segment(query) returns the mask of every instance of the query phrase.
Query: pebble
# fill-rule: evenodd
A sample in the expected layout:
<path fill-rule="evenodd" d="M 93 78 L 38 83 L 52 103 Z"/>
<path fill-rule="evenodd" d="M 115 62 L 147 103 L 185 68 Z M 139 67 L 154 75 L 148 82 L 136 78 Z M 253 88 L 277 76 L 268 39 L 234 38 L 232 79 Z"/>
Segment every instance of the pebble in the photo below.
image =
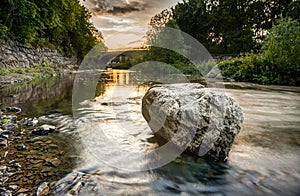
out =
<path fill-rule="evenodd" d="M 19 163 L 15 163 L 13 166 L 18 169 L 22 167 L 21 166 Z"/>
<path fill-rule="evenodd" d="M 1 184 L 5 184 L 8 180 L 10 178 L 6 177 L 2 177 L 4 178 L 0 178 L 0 180 Z"/>
<path fill-rule="evenodd" d="M 13 130 L 18 128 L 18 125 L 13 123 L 11 123 L 3 125 L 3 128 L 6 130 Z"/>
<path fill-rule="evenodd" d="M 1 157 L 4 159 L 4 157 L 5 159 L 8 153 L 8 151 L 4 151 L 6 152 L 2 153 Z"/>
<path fill-rule="evenodd" d="M 22 138 L 18 136 L 16 138 L 15 136 L 13 140 L 16 141 L 23 139 Z"/>
<path fill-rule="evenodd" d="M 19 144 L 21 145 L 18 145 L 17 149 L 20 151 L 27 149 L 25 148 L 27 147 L 23 144 Z"/>
<path fill-rule="evenodd" d="M 53 133 L 56 129 L 56 127 L 55 126 L 47 125 L 43 125 L 41 126 L 36 129 L 32 131 L 32 134 L 41 136 L 42 135 L 48 135 L 49 133 Z"/>
<path fill-rule="evenodd" d="M 34 126 L 39 122 L 37 118 L 32 118 L 34 119 L 30 118 L 26 118 L 22 119 L 22 120 L 18 122 L 21 126 Z"/>
<path fill-rule="evenodd" d="M 0 147 L 6 148 L 8 144 L 8 143 L 7 139 L 3 138 L 0 138 Z"/>
<path fill-rule="evenodd" d="M 7 190 L 3 188 L 0 188 L 0 195 L 3 196 L 12 196 L 12 192 Z"/>
<path fill-rule="evenodd" d="M 30 119 L 30 122 L 29 120 L 28 126 L 36 126 L 34 125 L 38 124 L 38 122 L 39 122 L 37 118 L 32 118 L 34 119 Z"/>
<path fill-rule="evenodd" d="M 31 159 L 30 162 L 30 163 L 34 164 L 38 164 L 43 162 L 43 160 L 35 160 Z"/>
<path fill-rule="evenodd" d="M 8 135 L 4 134 L 2 134 L 1 133 L 0 138 L 8 139 Z"/>
<path fill-rule="evenodd" d="M 31 191 L 28 189 L 22 188 L 18 190 L 17 193 L 17 194 L 29 192 Z"/>
<path fill-rule="evenodd" d="M 8 107 L 6 108 L 7 112 L 20 113 L 22 111 L 21 108 L 15 107 Z"/>
<path fill-rule="evenodd" d="M 7 135 L 12 135 L 14 132 L 7 130 L 6 130 L 0 134 L 4 135 L 2 134 Z"/>
<path fill-rule="evenodd" d="M 56 158 L 52 159 L 48 162 L 51 163 L 52 166 L 56 167 L 60 165 L 61 163 L 61 161 L 59 159 Z"/>
<path fill-rule="evenodd" d="M 79 192 L 83 185 L 82 182 L 78 182 L 72 189 L 72 191 L 71 189 L 68 193 L 71 195 L 79 195 Z"/>
<path fill-rule="evenodd" d="M 19 187 L 17 185 L 9 185 L 9 189 L 15 190 Z"/>
<path fill-rule="evenodd" d="M 8 162 L 8 164 L 12 164 L 16 162 L 15 160 L 12 160 Z"/>
<path fill-rule="evenodd" d="M 36 194 L 38 196 L 44 196 L 48 194 L 50 190 L 50 189 L 47 182 L 45 182 L 41 184 L 38 188 Z"/>
<path fill-rule="evenodd" d="M 0 166 L 0 170 L 1 172 L 7 170 L 7 166 Z"/>
<path fill-rule="evenodd" d="M 54 144 L 50 144 L 49 146 L 48 144 L 48 149 L 58 149 L 59 147 L 58 146 Z"/>

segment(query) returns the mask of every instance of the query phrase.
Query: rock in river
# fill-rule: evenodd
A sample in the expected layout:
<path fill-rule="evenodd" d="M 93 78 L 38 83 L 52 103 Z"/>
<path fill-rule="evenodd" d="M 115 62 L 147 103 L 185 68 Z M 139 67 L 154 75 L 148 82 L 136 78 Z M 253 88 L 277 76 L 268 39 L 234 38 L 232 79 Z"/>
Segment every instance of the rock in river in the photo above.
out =
<path fill-rule="evenodd" d="M 244 119 L 242 109 L 235 100 L 223 93 L 208 89 L 199 84 L 194 84 L 188 83 L 186 84 L 176 84 L 156 85 L 149 89 L 143 99 L 142 110 L 143 115 L 153 132 L 159 144 L 170 142 L 183 151 L 187 149 L 194 154 L 198 156 L 203 156 L 215 160 L 225 161 L 227 158 L 235 137 L 239 133 Z"/>
<path fill-rule="evenodd" d="M 21 108 L 15 107 L 8 107 L 5 109 L 9 112 L 16 113 L 20 113 L 22 111 Z"/>
<path fill-rule="evenodd" d="M 48 135 L 49 133 L 53 133 L 56 129 L 56 127 L 55 126 L 47 125 L 43 125 L 39 127 L 38 128 L 32 131 L 32 134 L 41 136 L 44 135 Z"/>

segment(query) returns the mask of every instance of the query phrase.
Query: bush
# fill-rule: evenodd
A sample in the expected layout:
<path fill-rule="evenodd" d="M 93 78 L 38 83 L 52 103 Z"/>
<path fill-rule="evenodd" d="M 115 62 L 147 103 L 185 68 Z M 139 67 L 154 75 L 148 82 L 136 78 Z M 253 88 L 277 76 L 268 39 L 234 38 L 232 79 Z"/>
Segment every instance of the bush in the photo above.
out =
<path fill-rule="evenodd" d="M 0 38 L 5 38 L 7 34 L 8 28 L 4 25 L 1 24 L 1 20 L 0 22 Z"/>
<path fill-rule="evenodd" d="M 218 65 L 223 76 L 235 79 L 237 81 L 253 82 L 261 84 L 270 84 L 287 85 L 300 86 L 300 27 L 298 21 L 287 18 L 279 20 L 278 24 L 273 27 L 262 44 L 261 54 L 257 56 L 252 55 L 241 59 L 230 61 L 226 61 L 222 62 Z"/>

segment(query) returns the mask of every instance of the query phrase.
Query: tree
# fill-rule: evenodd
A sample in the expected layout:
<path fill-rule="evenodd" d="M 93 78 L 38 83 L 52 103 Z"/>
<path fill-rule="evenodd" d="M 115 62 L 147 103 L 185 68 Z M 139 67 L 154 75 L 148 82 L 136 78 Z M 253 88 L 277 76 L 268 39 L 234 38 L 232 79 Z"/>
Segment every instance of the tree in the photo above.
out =
<path fill-rule="evenodd" d="M 262 43 L 261 51 L 259 55 L 252 55 L 248 57 L 230 61 L 225 61 L 218 64 L 223 76 L 232 78 L 238 81 L 253 82 L 264 84 L 291 85 L 296 86 L 300 86 L 300 77 L 299 79 L 300 71 L 300 24 L 298 20 L 294 20 L 288 17 L 289 18 L 279 19 L 271 29 Z"/>
<path fill-rule="evenodd" d="M 242 53 L 246 53 L 259 48 L 261 42 L 264 38 L 266 34 L 271 28 L 275 20 L 281 17 L 290 16 L 294 19 L 299 19 L 299 1 L 291 0 L 274 0 L 270 1 L 258 0 L 185 0 L 179 3 L 171 9 L 171 13 L 165 14 L 165 11 L 152 18 L 151 23 L 160 24 L 165 23 L 165 26 L 173 26 L 178 28 L 194 37 L 208 49 L 212 53 L 216 55 L 221 55 L 225 54 L 230 55 L 238 55 Z"/>
<path fill-rule="evenodd" d="M 299 21 L 287 18 L 285 19 L 280 19 L 277 24 L 273 26 L 269 33 L 266 37 L 262 44 L 262 57 L 265 62 L 269 62 L 270 70 L 273 74 L 273 79 L 278 82 L 291 81 L 291 77 L 295 83 L 297 81 L 299 86 L 300 64 L 300 25 Z"/>
<path fill-rule="evenodd" d="M 103 43 L 103 39 L 101 33 L 97 31 L 89 21 L 91 16 L 87 10 L 80 4 L 78 0 L 1 0 L 0 13 L 0 36 L 9 39 L 17 40 L 22 44 L 30 44 L 37 47 L 44 46 L 53 47 L 60 50 L 64 54 L 68 56 L 75 56 L 82 58 L 98 41 Z M 103 49 L 105 49 L 104 44 L 103 45 Z"/>

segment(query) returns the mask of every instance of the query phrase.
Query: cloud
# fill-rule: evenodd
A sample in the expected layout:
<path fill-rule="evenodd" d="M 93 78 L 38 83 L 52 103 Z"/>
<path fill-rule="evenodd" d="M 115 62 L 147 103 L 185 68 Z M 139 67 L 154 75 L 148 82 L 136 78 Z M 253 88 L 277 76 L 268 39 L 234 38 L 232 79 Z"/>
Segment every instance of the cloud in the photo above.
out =
<path fill-rule="evenodd" d="M 80 2 L 84 5 L 85 5 L 94 16 L 101 15 L 122 15 L 127 13 L 143 11 L 148 8 L 149 8 L 150 4 L 149 5 L 147 1 L 137 0 L 108 0 L 86 0 Z"/>
<path fill-rule="evenodd" d="M 81 0 L 82 5 L 89 9 L 92 14 L 91 22 L 95 25 L 95 27 L 101 31 L 106 43 L 109 48 L 122 48 L 135 46 L 144 41 L 148 26 L 146 25 L 150 22 L 151 17 L 165 9 L 173 5 L 182 0 Z"/>

